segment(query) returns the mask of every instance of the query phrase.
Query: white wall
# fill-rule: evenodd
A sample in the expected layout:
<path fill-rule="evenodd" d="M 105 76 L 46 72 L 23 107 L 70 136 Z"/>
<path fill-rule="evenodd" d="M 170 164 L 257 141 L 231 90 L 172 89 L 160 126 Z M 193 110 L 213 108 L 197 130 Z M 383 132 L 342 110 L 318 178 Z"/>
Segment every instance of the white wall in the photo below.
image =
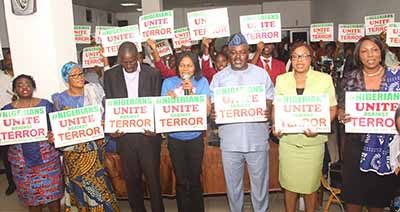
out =
<path fill-rule="evenodd" d="M 12 53 L 13 66 L 15 75 L 24 74 L 32 75 L 39 86 L 36 91 L 35 96 L 49 99 L 51 94 L 65 89 L 64 83 L 60 75 L 60 69 L 65 62 L 70 61 L 76 61 L 76 52 L 75 41 L 73 31 L 73 19 L 72 4 L 70 0 L 41 0 L 36 2 L 38 10 L 35 14 L 27 16 L 20 16 L 14 15 L 11 11 L 11 1 L 5 1 L 5 11 L 9 37 L 9 42 Z M 43 33 L 45 29 L 47 33 Z"/>
<path fill-rule="evenodd" d="M 92 26 L 92 30 L 90 31 L 94 32 L 95 30 L 95 26 L 105 26 L 116 25 L 117 21 L 116 20 L 115 13 L 107 11 L 91 8 L 86 7 L 78 5 L 73 5 L 74 23 L 76 25 L 90 25 Z M 87 9 L 91 10 L 92 14 L 92 22 L 90 23 L 86 21 L 86 9 Z M 107 23 L 107 16 L 108 12 L 112 14 L 112 24 Z"/>
<path fill-rule="evenodd" d="M 6 20 L 5 17 L 4 3 L 5 2 L 0 0 L 0 41 L 2 47 L 9 47 L 8 37 L 7 30 Z"/>
<path fill-rule="evenodd" d="M 311 17 L 313 23 L 322 22 L 334 22 L 335 24 L 358 23 L 364 23 L 364 16 L 369 15 L 373 15 L 387 13 L 395 13 L 395 17 L 396 21 L 400 21 L 400 0 L 334 0 L 336 1 L 328 0 L 313 0 L 311 4 L 311 9 L 312 19 Z"/>
<path fill-rule="evenodd" d="M 116 13 L 115 18 L 116 16 L 116 24 L 118 20 L 126 20 L 128 21 L 128 25 L 131 25 L 138 24 L 139 20 L 139 18 L 142 14 L 142 12 L 133 12 L 129 13 Z"/>
<path fill-rule="evenodd" d="M 99 26 L 103 26 L 116 25 L 117 23 L 115 13 L 113 12 L 106 11 L 97 9 L 89 8 L 82 6 L 77 5 L 73 5 L 74 24 L 77 25 L 91 25 L 92 27 L 92 32 L 94 32 L 94 28 L 96 25 Z M 9 47 L 7 28 L 5 17 L 4 5 L 4 1 L 0 0 L 0 38 L 2 47 Z M 90 9 L 92 12 L 92 23 L 90 23 L 86 22 L 86 9 Z M 113 23 L 108 25 L 107 20 L 107 13 L 111 13 L 112 15 L 112 19 Z M 132 19 L 135 20 L 137 19 Z"/>
<path fill-rule="evenodd" d="M 262 5 L 262 9 L 263 13 L 274 13 L 278 12 L 281 13 L 282 28 L 290 28 L 309 27 L 311 20 L 311 0 L 305 0 L 303 1 L 290 1 L 268 2 L 264 2 Z M 313 0 L 316 1 L 320 0 Z"/>

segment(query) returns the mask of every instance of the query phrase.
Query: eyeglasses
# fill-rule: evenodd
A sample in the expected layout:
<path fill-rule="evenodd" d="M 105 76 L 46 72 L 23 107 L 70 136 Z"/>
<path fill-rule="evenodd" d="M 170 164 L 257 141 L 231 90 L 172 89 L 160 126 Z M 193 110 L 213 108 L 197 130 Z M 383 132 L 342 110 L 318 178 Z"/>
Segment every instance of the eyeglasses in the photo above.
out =
<path fill-rule="evenodd" d="M 81 77 L 85 76 L 84 75 L 84 73 L 83 72 L 79 72 L 81 73 L 70 75 L 69 76 L 70 78 L 75 80 L 80 78 Z"/>
<path fill-rule="evenodd" d="M 302 60 L 308 59 L 312 56 L 310 55 L 292 55 L 291 58 L 292 61 L 297 61 L 301 59 Z"/>

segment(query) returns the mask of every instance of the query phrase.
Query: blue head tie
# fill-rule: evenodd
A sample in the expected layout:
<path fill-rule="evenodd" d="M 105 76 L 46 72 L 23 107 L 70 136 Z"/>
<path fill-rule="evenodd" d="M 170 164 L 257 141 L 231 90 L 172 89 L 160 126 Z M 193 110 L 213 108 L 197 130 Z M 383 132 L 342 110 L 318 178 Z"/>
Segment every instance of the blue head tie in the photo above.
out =
<path fill-rule="evenodd" d="M 81 69 L 81 67 L 76 63 L 71 61 L 63 65 L 63 68 L 62 66 L 61 71 L 62 77 L 67 84 L 68 82 L 68 78 L 70 74 L 75 67 L 77 67 Z"/>

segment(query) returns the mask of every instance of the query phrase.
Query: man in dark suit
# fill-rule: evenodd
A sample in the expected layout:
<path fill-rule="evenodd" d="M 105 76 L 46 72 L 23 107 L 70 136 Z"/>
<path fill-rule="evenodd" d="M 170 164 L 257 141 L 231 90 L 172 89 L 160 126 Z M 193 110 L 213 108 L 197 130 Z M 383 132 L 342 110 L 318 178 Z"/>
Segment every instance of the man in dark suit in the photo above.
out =
<path fill-rule="evenodd" d="M 136 212 L 142 212 L 146 211 L 144 204 L 144 194 L 142 186 L 142 175 L 143 173 L 148 184 L 151 198 L 151 207 L 153 212 L 163 212 L 164 210 L 161 193 L 160 178 L 160 160 L 161 138 L 153 133 L 147 132 L 143 134 L 137 133 L 125 133 L 116 131 L 112 136 L 117 140 L 117 150 L 120 155 L 128 192 L 128 199 L 131 209 Z M 155 96 L 159 96 L 161 91 L 161 77 L 160 73 L 149 66 L 138 63 L 138 52 L 134 43 L 129 42 L 125 42 L 119 47 L 118 54 L 118 65 L 105 72 L 104 79 L 104 86 L 106 98 L 128 98 Z"/>
<path fill-rule="evenodd" d="M 273 53 L 275 47 L 273 43 L 269 43 L 259 42 L 257 45 L 257 51 L 256 51 L 254 56 L 251 61 L 251 63 L 256 65 L 266 70 L 270 77 L 274 85 L 275 85 L 276 80 L 277 76 L 286 72 L 285 65 L 283 62 L 277 59 L 272 57 Z"/>

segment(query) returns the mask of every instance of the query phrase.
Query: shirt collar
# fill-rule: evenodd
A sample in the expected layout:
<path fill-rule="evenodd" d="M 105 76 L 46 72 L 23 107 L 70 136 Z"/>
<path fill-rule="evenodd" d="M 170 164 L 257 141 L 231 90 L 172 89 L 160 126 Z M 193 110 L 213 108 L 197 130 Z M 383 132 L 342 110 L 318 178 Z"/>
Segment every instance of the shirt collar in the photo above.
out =
<path fill-rule="evenodd" d="M 268 57 L 260 56 L 261 60 L 264 62 L 266 60 L 270 61 L 269 62 L 269 64 L 272 60 L 272 56 Z"/>
<path fill-rule="evenodd" d="M 141 66 L 139 62 L 137 63 L 137 67 L 136 71 L 135 71 L 131 73 L 126 72 L 125 68 L 123 66 L 122 69 L 124 73 L 124 74 L 129 75 L 133 75 L 138 74 L 141 70 Z"/>

